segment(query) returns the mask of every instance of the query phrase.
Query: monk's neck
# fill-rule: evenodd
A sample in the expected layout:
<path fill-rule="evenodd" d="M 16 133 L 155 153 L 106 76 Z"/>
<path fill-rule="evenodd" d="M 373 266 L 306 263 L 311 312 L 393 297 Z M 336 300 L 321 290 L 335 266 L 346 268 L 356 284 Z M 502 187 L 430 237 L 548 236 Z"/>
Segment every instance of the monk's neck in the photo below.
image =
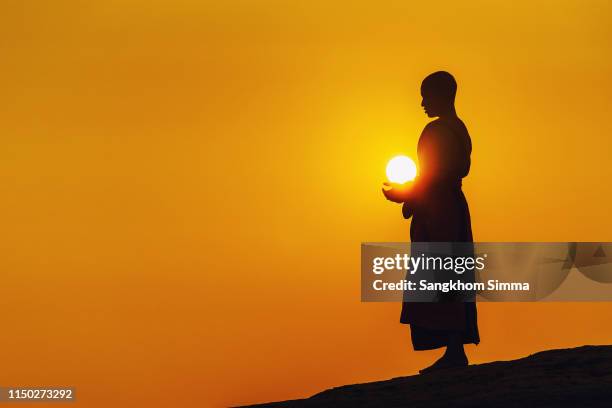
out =
<path fill-rule="evenodd" d="M 456 111 L 454 106 L 451 106 L 449 107 L 440 113 L 439 118 L 442 119 L 452 119 L 457 118 L 457 116 Z"/>

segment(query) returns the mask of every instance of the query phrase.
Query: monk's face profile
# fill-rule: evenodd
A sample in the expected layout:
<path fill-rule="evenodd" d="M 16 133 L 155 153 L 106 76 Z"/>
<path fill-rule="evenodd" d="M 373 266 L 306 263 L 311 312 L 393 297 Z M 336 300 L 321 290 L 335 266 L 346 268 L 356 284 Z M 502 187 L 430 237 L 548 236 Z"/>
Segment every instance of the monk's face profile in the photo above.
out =
<path fill-rule="evenodd" d="M 444 108 L 447 104 L 442 100 L 438 97 L 430 92 L 425 92 L 422 87 L 421 91 L 422 101 L 421 105 L 424 109 L 424 111 L 428 117 L 436 117 L 441 116 L 441 112 L 443 112 Z"/>
<path fill-rule="evenodd" d="M 422 101 L 421 105 L 428 117 L 435 117 L 444 116 L 454 112 L 454 102 L 457 86 L 455 80 L 452 75 L 444 71 L 439 71 L 430 75 L 423 80 L 421 87 L 421 91 Z"/>

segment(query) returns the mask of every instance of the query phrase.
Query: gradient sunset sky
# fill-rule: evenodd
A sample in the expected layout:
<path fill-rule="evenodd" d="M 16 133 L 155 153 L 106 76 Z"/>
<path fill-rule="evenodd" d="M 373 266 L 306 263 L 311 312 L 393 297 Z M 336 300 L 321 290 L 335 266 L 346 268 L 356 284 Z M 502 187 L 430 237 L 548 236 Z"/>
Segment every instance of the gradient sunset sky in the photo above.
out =
<path fill-rule="evenodd" d="M 428 120 L 420 107 L 419 82 L 433 70 L 449 70 L 458 80 L 457 110 L 470 130 L 473 142 L 472 171 L 464 181 L 476 241 L 612 241 L 612 115 L 612 5 L 607 1 L 372 1 L 299 1 L 92 0 L 42 2 L 5 0 L 0 8 L 1 74 L 0 129 L 2 282 L 0 286 L 0 386 L 75 386 L 78 400 L 74 406 L 97 407 L 223 406 L 304 397 L 329 387 L 412 374 L 435 359 L 440 352 L 412 352 L 408 328 L 398 323 L 400 305 L 360 303 L 359 244 L 365 241 L 408 241 L 409 222 L 402 220 L 399 207 L 384 200 L 380 192 L 387 160 L 400 152 L 415 157 L 417 138 Z M 481 345 L 466 347 L 474 363 L 515 358 L 543 349 L 612 343 L 612 303 L 566 304 L 480 304 Z"/>

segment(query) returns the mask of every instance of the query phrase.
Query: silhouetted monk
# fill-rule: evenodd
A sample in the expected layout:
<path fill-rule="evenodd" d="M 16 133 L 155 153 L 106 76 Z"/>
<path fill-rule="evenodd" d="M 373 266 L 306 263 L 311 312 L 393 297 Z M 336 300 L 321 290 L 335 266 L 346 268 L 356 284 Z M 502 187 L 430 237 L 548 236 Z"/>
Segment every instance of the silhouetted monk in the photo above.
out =
<path fill-rule="evenodd" d="M 422 105 L 428 117 L 439 117 L 425 127 L 419 139 L 417 149 L 419 172 L 412 188 L 408 191 L 397 188 L 383 189 L 386 199 L 403 204 L 402 212 L 405 218 L 412 218 L 410 237 L 412 242 L 473 242 L 468 204 L 461 189 L 462 180 L 470 170 L 471 139 L 465 125 L 457 116 L 454 105 L 457 86 L 452 75 L 442 70 L 427 76 L 421 84 Z M 403 302 L 400 323 L 410 324 L 412 342 L 415 350 L 427 350 L 446 347 L 446 353 L 430 367 L 423 369 L 421 373 L 445 368 L 466 366 L 468 362 L 463 344 L 479 344 L 476 306 L 475 302 L 425 303 Z"/>

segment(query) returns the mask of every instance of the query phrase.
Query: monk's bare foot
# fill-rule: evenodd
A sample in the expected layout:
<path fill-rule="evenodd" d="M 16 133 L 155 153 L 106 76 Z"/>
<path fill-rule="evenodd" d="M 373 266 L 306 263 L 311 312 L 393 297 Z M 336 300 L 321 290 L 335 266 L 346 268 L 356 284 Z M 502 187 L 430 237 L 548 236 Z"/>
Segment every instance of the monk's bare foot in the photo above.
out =
<path fill-rule="evenodd" d="M 456 368 L 465 367 L 469 364 L 465 354 L 461 355 L 453 355 L 445 354 L 438 360 L 430 366 L 419 371 L 421 375 L 424 374 L 436 371 L 441 370 L 452 368 Z"/>

